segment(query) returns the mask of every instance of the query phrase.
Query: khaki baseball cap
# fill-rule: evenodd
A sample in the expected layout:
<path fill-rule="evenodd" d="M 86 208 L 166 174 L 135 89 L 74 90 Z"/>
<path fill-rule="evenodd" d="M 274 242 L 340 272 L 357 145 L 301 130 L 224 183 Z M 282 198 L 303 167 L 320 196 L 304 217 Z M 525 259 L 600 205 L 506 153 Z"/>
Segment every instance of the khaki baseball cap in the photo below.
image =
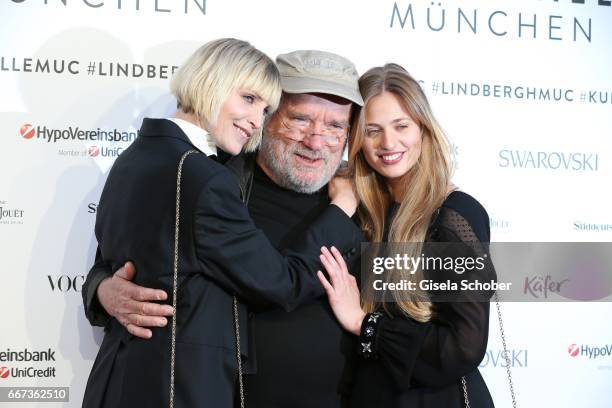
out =
<path fill-rule="evenodd" d="M 321 93 L 335 95 L 349 100 L 361 106 L 365 104 L 359 91 L 358 81 L 359 77 L 354 64 L 345 58 L 329 52 L 310 50 L 301 50 L 278 55 L 276 61 L 281 77 L 282 90 L 288 93 Z"/>

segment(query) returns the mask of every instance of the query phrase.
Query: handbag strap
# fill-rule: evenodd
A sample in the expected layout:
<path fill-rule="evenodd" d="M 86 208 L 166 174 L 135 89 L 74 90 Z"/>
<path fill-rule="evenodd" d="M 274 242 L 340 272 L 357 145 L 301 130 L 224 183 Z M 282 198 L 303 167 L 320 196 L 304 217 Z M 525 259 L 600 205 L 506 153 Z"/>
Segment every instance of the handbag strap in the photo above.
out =
<path fill-rule="evenodd" d="M 176 324 L 177 316 L 178 273 L 179 245 L 180 204 L 182 170 L 184 162 L 189 155 L 199 153 L 197 150 L 189 150 L 183 154 L 178 165 L 176 188 L 175 221 L 174 252 L 173 277 L 173 299 L 172 303 L 173 309 L 171 333 L 170 385 L 169 407 L 174 408 L 175 391 L 176 345 L 176 336 L 177 328 Z M 242 365 L 240 347 L 240 343 L 238 302 L 235 296 L 233 298 L 233 311 L 236 341 L 236 354 L 238 369 L 238 376 L 240 399 L 240 407 L 245 408 L 245 403 L 242 373 Z"/>
<path fill-rule="evenodd" d="M 498 293 L 496 291 L 494 294 L 496 306 L 502 344 L 504 352 L 504 356 L 506 363 L 506 367 L 508 382 L 509 384 L 513 408 L 517 408 L 516 398 L 512 378 L 510 365 L 511 363 L 508 353 L 502 316 Z M 462 385 L 464 398 L 465 408 L 470 408 L 470 406 L 467 389 L 467 383 L 464 375 L 461 379 L 461 383 Z"/>
<path fill-rule="evenodd" d="M 245 408 L 245 401 L 243 381 L 243 373 L 242 368 L 240 338 L 239 325 L 238 302 L 236 296 L 233 296 L 233 304 L 234 322 L 236 342 L 236 353 L 238 372 L 239 393 L 240 401 L 240 408 Z"/>
<path fill-rule="evenodd" d="M 496 305 L 497 312 L 501 338 L 503 347 L 506 364 L 506 369 L 508 381 L 509 386 L 511 395 L 512 403 L 513 408 L 517 408 L 516 398 L 512 379 L 511 370 L 511 361 L 508 352 L 506 340 L 505 333 L 499 300 L 498 292 L 495 292 L 494 294 Z"/>

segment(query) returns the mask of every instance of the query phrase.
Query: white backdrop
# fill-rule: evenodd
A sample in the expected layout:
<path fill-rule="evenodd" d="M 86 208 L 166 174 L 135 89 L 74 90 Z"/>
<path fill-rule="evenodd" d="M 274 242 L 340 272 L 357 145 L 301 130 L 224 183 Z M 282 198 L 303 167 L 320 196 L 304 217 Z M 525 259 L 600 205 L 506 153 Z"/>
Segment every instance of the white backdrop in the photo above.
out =
<path fill-rule="evenodd" d="M 80 291 L 85 275 L 93 261 L 95 208 L 108 170 L 117 154 L 130 143 L 144 116 L 162 117 L 171 114 L 174 103 L 167 93 L 169 75 L 198 45 L 215 38 L 231 36 L 247 40 L 271 55 L 298 49 L 319 49 L 339 53 L 354 61 L 361 73 L 371 66 L 399 62 L 423 83 L 437 115 L 452 140 L 459 161 L 454 182 L 480 200 L 490 213 L 494 241 L 611 241 L 610 197 L 612 130 L 612 11 L 609 1 L 587 0 L 582 4 L 568 0 L 463 1 L 315 0 L 306 1 L 234 0 L 4 0 L 0 6 L 0 209 L 0 387 L 27 386 L 70 386 L 70 401 L 63 406 L 80 407 L 85 382 L 102 337 L 101 328 L 91 328 L 84 317 Z M 611 407 L 612 354 L 589 358 L 587 348 L 612 346 L 611 303 L 502 304 L 519 407 Z M 497 322 L 493 312 L 488 353 L 480 366 L 498 407 L 510 406 Z M 54 351 L 51 361 L 13 362 L 1 356 L 5 350 Z M 38 377 L 15 377 L 15 370 L 31 367 L 43 370 Z M 94 139 L 80 140 L 76 130 L 97 132 Z M 24 403 L 18 406 L 57 406 L 62 404 Z M 117 75 L 118 66 L 129 72 Z"/>

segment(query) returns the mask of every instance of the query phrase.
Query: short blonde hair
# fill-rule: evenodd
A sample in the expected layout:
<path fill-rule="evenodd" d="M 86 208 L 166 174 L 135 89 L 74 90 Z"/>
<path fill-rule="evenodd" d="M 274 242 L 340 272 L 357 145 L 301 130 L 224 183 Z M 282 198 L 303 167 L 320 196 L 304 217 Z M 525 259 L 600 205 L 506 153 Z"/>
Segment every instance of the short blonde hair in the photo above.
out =
<path fill-rule="evenodd" d="M 270 106 L 269 113 L 277 109 L 281 94 L 280 75 L 276 66 L 270 58 L 247 42 L 231 38 L 225 38 L 209 42 L 197 49 L 177 71 L 171 80 L 170 89 L 172 93 L 176 98 L 178 108 L 187 113 L 193 113 L 198 116 L 202 124 L 206 123 L 215 126 L 221 107 L 233 90 L 240 88 L 245 88 L 254 92 Z M 255 150 L 260 143 L 262 130 L 252 136 L 244 149 L 249 152 Z"/>

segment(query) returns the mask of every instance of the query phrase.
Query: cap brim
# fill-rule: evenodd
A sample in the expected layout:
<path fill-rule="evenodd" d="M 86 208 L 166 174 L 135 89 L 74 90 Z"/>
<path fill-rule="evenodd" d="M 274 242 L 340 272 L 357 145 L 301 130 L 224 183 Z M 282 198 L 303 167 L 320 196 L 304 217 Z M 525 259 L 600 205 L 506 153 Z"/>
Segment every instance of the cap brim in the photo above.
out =
<path fill-rule="evenodd" d="M 348 100 L 362 107 L 364 103 L 362 98 L 358 91 L 351 87 L 345 85 L 312 78 L 297 77 L 281 76 L 281 85 L 284 92 L 291 93 L 320 93 L 334 95 Z"/>

